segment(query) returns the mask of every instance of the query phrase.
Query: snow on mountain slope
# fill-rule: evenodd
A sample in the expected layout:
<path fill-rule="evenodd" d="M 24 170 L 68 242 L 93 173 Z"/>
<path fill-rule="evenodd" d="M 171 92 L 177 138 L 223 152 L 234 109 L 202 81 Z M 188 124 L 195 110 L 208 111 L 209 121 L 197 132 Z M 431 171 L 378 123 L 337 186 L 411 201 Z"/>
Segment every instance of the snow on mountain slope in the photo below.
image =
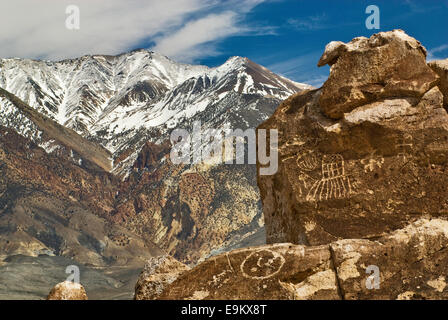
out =
<path fill-rule="evenodd" d="M 163 141 L 172 129 L 179 126 L 189 126 L 193 120 L 201 120 L 206 127 L 211 120 L 215 124 L 235 126 L 239 122 L 242 126 L 257 125 L 268 117 L 279 101 L 295 92 L 309 88 L 310 86 L 293 82 L 277 75 L 245 58 L 233 57 L 220 66 L 213 68 L 177 63 L 159 54 L 144 50 L 136 50 L 129 53 L 113 56 L 96 55 L 55 62 L 20 59 L 0 59 L 0 86 L 18 97 L 41 113 L 88 138 L 99 142 L 117 157 L 130 148 L 134 148 L 133 156 L 121 163 L 114 172 L 125 175 L 138 149 L 146 140 Z M 0 101 L 0 106 L 4 119 L 12 116 L 13 108 Z M 256 105 L 271 105 L 262 111 Z M 26 130 L 22 126 L 16 125 L 16 131 Z M 238 111 L 236 107 L 246 109 L 245 113 Z"/>

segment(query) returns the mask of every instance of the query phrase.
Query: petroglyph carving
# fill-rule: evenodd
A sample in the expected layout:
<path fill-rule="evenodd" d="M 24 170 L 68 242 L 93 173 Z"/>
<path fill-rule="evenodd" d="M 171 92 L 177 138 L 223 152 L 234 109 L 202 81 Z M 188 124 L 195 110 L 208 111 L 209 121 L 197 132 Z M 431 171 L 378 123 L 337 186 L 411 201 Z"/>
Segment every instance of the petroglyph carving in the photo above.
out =
<path fill-rule="evenodd" d="M 317 167 L 319 163 L 318 157 L 316 155 L 313 150 L 307 150 L 297 156 L 297 164 L 300 169 L 304 171 L 311 171 L 317 168 Z"/>
<path fill-rule="evenodd" d="M 396 147 L 398 151 L 398 156 L 402 158 L 404 162 L 405 160 L 406 162 L 407 156 L 408 155 L 413 147 L 413 136 L 407 133 L 398 139 L 398 144 L 397 142 Z"/>
<path fill-rule="evenodd" d="M 322 161 L 322 179 L 315 181 L 315 182 L 309 191 L 306 198 L 307 201 L 319 201 L 331 199 L 346 198 L 354 191 L 349 177 L 346 175 L 344 158 L 338 154 L 332 155 L 324 155 Z"/>
<path fill-rule="evenodd" d="M 244 277 L 252 279 L 256 279 L 260 280 L 269 278 L 273 276 L 278 273 L 281 269 L 285 262 L 285 258 L 280 254 L 274 251 L 267 249 L 263 249 L 253 252 L 245 258 L 241 265 L 241 271 Z"/>
<path fill-rule="evenodd" d="M 364 171 L 365 173 L 374 171 L 376 167 L 381 168 L 383 163 L 384 163 L 384 158 L 380 156 L 375 156 L 375 153 L 372 153 L 369 158 L 363 159 L 362 158 L 361 162 L 364 166 Z"/>
<path fill-rule="evenodd" d="M 301 173 L 299 176 L 299 182 L 300 180 L 303 184 L 305 189 L 308 189 L 308 185 L 310 185 L 314 180 L 308 175 L 304 173 Z"/>

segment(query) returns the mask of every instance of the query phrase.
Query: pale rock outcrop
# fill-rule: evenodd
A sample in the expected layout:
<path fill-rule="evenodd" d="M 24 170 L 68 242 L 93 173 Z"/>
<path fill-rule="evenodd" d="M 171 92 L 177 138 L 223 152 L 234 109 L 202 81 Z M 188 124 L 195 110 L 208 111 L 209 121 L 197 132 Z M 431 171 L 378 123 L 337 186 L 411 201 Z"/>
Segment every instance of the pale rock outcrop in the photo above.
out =
<path fill-rule="evenodd" d="M 437 83 L 438 78 L 432 70 L 426 65 L 426 49 L 416 40 L 400 30 L 395 30 L 390 32 L 382 32 L 374 35 L 369 38 L 359 37 L 346 44 L 339 42 L 332 42 L 328 45 L 318 64 L 320 66 L 327 64 L 331 65 L 330 76 L 323 86 L 319 102 L 322 111 L 328 116 L 335 119 L 341 119 L 344 113 L 349 112 L 357 107 L 376 100 L 393 97 L 420 97 Z"/>
<path fill-rule="evenodd" d="M 69 281 L 65 281 L 58 284 L 52 289 L 47 298 L 47 300 L 88 300 L 86 292 L 84 288 L 81 284 Z"/>
<path fill-rule="evenodd" d="M 387 300 L 396 299 L 448 299 L 448 290 L 444 290 L 446 286 L 445 276 L 448 265 L 448 221 L 440 219 L 422 219 L 375 241 L 356 239 L 341 240 L 330 244 L 339 281 L 341 292 L 344 299 L 383 299 Z M 376 289 L 374 281 L 376 266 L 378 272 L 377 285 Z"/>

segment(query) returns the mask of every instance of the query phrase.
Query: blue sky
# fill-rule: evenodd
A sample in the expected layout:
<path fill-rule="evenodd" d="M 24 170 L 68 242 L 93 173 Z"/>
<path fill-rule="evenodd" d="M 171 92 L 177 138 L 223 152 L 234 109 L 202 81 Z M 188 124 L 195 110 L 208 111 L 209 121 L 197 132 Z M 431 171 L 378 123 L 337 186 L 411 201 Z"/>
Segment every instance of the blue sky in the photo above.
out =
<path fill-rule="evenodd" d="M 296 81 L 319 85 L 327 78 L 329 71 L 328 66 L 320 68 L 316 66 L 326 44 L 334 39 L 346 42 L 357 36 L 369 36 L 380 31 L 386 31 L 398 28 L 405 30 L 408 34 L 418 39 L 429 51 L 428 59 L 448 58 L 448 1 L 393 1 L 328 0 L 308 1 L 289 0 L 291 1 L 277 1 L 261 3 L 248 14 L 246 23 L 263 28 L 270 28 L 271 34 L 253 36 L 249 35 L 230 37 L 221 41 L 217 47 L 223 54 L 219 56 L 200 58 L 199 62 L 210 65 L 216 65 L 221 63 L 230 55 L 242 55 L 276 72 Z M 365 13 L 366 7 L 371 4 L 376 4 L 380 10 L 380 30 L 368 30 L 365 26 L 365 20 L 370 15 Z"/>
<path fill-rule="evenodd" d="M 316 64 L 327 43 L 334 40 L 347 42 L 358 36 L 369 36 L 377 32 L 400 28 L 423 43 L 429 52 L 428 60 L 448 58 L 448 0 L 400 0 L 378 1 L 348 0 L 105 0 L 15 0 L 0 2 L 0 58 L 13 57 L 55 60 L 77 57 L 88 54 L 118 54 L 138 48 L 146 48 L 166 55 L 177 61 L 214 66 L 224 63 L 230 56 L 244 56 L 290 79 L 318 86 L 328 77 L 329 67 L 318 68 Z M 364 23 L 368 16 L 365 12 L 368 5 L 377 5 L 380 10 L 380 30 L 368 30 Z M 80 29 L 67 29 L 66 21 L 70 14 L 65 11 L 70 4 L 79 7 Z"/>

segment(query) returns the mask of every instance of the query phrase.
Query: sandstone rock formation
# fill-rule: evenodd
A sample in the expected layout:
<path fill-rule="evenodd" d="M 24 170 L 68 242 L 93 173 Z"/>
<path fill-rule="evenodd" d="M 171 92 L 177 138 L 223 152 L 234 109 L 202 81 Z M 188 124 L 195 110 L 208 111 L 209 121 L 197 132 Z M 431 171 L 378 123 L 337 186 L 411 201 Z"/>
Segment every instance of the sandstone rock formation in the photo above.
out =
<path fill-rule="evenodd" d="M 283 243 L 237 250 L 211 258 L 193 269 L 182 274 L 160 294 L 154 290 L 152 297 L 161 299 L 282 299 L 448 299 L 448 291 L 446 284 L 445 274 L 448 264 L 448 221 L 440 219 L 422 219 L 375 241 L 363 239 L 346 239 L 319 246 L 306 246 Z"/>
<path fill-rule="evenodd" d="M 162 255 L 164 256 L 155 257 L 148 260 L 139 278 L 135 288 L 135 300 L 153 300 L 162 293 L 167 286 L 177 279 L 179 275 L 191 269 L 168 255 Z"/>
<path fill-rule="evenodd" d="M 430 61 L 428 64 L 432 69 L 440 77 L 440 81 L 439 88 L 443 94 L 444 96 L 444 102 L 446 110 L 448 107 L 448 59 L 444 60 Z"/>
<path fill-rule="evenodd" d="M 279 170 L 274 176 L 258 176 L 258 183 L 261 193 L 268 243 L 289 242 L 297 244 L 316 245 L 326 244 L 341 239 L 375 239 L 402 228 L 421 217 L 438 216 L 448 213 L 448 191 L 445 187 L 448 182 L 446 167 L 448 159 L 448 115 L 443 106 L 443 96 L 438 85 L 438 76 L 426 65 L 424 48 L 414 39 L 406 35 L 402 30 L 375 34 L 370 39 L 358 38 L 346 45 L 341 43 L 329 45 L 320 62 L 332 64 L 329 79 L 321 89 L 311 90 L 293 95 L 282 103 L 271 118 L 258 127 L 264 129 L 277 129 L 279 133 L 278 151 L 279 155 Z"/>
<path fill-rule="evenodd" d="M 47 300 L 88 300 L 86 292 L 83 286 L 80 284 L 69 281 L 65 281 L 58 284 L 52 289 L 47 298 Z"/>

